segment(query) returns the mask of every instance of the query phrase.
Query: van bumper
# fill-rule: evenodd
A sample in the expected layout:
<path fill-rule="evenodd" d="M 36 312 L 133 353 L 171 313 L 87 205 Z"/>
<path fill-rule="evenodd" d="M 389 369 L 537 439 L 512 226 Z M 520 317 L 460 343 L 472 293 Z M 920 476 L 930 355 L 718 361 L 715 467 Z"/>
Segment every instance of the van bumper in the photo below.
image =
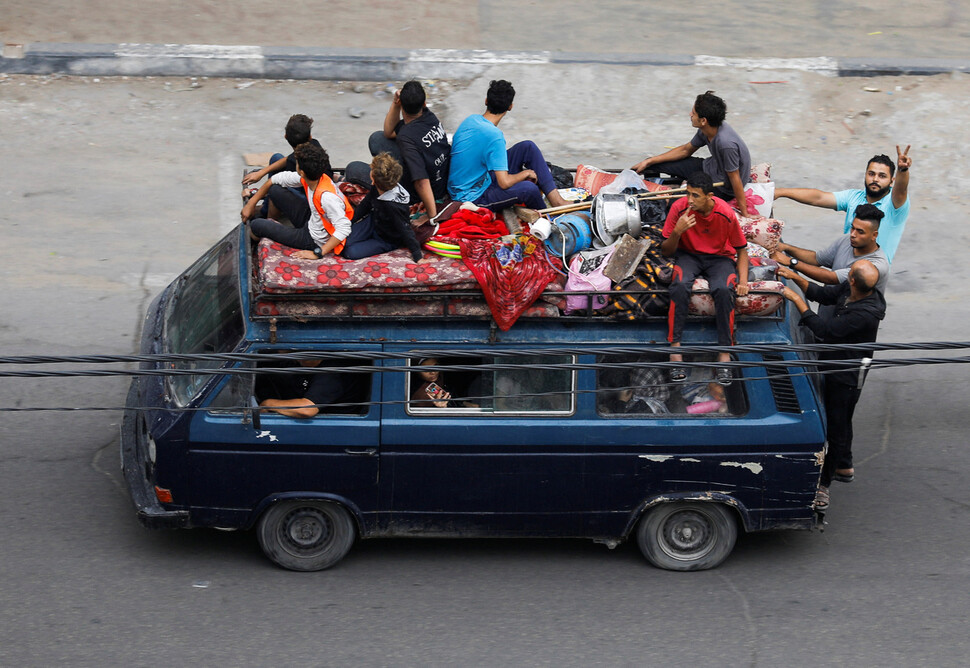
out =
<path fill-rule="evenodd" d="M 185 510 L 168 510 L 162 507 L 154 493 L 154 488 L 147 475 L 149 462 L 147 440 L 143 429 L 139 429 L 140 422 L 138 412 L 130 409 L 125 411 L 121 428 L 121 463 L 130 496 L 137 512 L 137 516 L 142 525 L 148 528 L 161 529 L 187 528 L 191 526 L 189 512 Z M 137 400 L 137 377 L 132 385 L 128 398 L 128 405 L 132 405 L 132 399 Z"/>

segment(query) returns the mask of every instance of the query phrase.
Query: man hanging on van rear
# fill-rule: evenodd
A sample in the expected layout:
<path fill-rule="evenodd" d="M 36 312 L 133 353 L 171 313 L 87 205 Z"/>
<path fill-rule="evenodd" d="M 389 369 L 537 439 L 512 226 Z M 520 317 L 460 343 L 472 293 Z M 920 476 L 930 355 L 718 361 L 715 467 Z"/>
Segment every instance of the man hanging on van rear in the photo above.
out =
<path fill-rule="evenodd" d="M 687 197 L 676 201 L 669 212 L 663 231 L 664 240 L 660 251 L 667 256 L 675 256 L 674 274 L 669 290 L 671 298 L 668 318 L 669 326 L 668 339 L 673 346 L 679 347 L 686 319 L 693 281 L 700 276 L 707 277 L 715 306 L 718 338 L 718 346 L 733 346 L 734 310 L 735 290 L 738 296 L 747 294 L 748 258 L 745 239 L 735 214 L 725 201 L 713 195 L 713 180 L 705 172 L 695 172 L 688 177 Z M 721 367 L 716 370 L 716 380 L 724 386 L 731 383 L 731 369 Z M 670 370 L 670 379 L 675 382 L 686 381 L 687 371 L 678 367 Z M 731 361 L 729 352 L 720 352 L 718 362 Z M 670 362 L 683 362 L 682 354 L 671 354 Z"/>
<path fill-rule="evenodd" d="M 812 331 L 818 342 L 829 344 L 855 344 L 875 342 L 880 321 L 885 318 L 886 300 L 877 287 L 880 277 L 879 271 L 869 259 L 858 259 L 851 265 L 847 282 L 822 286 L 810 282 L 790 269 L 780 266 L 778 274 L 798 285 L 805 297 L 787 286 L 783 295 L 795 306 L 801 315 L 800 323 Z M 818 369 L 823 372 L 824 400 L 826 410 L 828 447 L 823 463 L 815 504 L 816 510 L 826 510 L 829 504 L 829 488 L 832 481 L 853 482 L 855 475 L 852 457 L 852 419 L 865 376 L 859 367 L 828 367 L 823 362 Z M 845 351 L 822 351 L 818 360 L 857 360 L 874 355 L 871 350 L 849 350 Z M 831 307 L 816 314 L 808 306 L 806 299 Z"/>

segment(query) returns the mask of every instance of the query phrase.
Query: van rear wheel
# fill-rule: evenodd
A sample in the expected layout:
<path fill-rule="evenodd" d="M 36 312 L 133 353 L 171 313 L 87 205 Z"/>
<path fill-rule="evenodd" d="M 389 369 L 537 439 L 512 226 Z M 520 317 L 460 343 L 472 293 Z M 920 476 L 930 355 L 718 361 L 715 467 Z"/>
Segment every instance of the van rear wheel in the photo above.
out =
<path fill-rule="evenodd" d="M 354 523 L 348 512 L 340 505 L 328 501 L 295 500 L 276 503 L 265 512 L 259 520 L 257 531 L 259 542 L 265 554 L 275 563 L 287 569 L 297 571 L 314 571 L 329 568 L 342 559 L 352 547 L 355 537 Z"/>
<path fill-rule="evenodd" d="M 660 568 L 682 571 L 710 569 L 720 565 L 732 551 L 737 538 L 737 525 L 729 511 L 720 504 L 702 503 L 672 502 L 663 504 L 653 509 L 640 521 L 637 531 L 637 541 L 641 551 L 650 563 Z"/>

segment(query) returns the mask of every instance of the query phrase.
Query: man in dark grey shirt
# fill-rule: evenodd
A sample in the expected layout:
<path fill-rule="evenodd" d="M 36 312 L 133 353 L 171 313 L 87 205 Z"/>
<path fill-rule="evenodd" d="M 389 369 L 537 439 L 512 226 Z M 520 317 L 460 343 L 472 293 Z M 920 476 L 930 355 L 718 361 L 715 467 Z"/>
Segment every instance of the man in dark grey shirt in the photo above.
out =
<path fill-rule="evenodd" d="M 879 246 L 877 241 L 880 222 L 885 214 L 873 204 L 862 204 L 855 209 L 855 216 L 849 234 L 840 237 L 826 248 L 818 251 L 803 249 L 780 241 L 771 258 L 789 268 L 823 284 L 834 284 L 843 283 L 848 280 L 849 270 L 853 263 L 862 259 L 868 260 L 879 271 L 879 278 L 875 288 L 884 294 L 889 281 L 890 265 L 888 258 Z"/>
<path fill-rule="evenodd" d="M 724 184 L 715 188 L 715 194 L 725 200 L 736 199 L 738 209 L 742 215 L 757 215 L 753 208 L 748 209 L 744 189 L 750 179 L 751 160 L 747 146 L 734 129 L 724 122 L 726 115 L 726 103 L 711 90 L 697 96 L 690 115 L 692 126 L 698 130 L 689 142 L 659 155 L 646 158 L 631 168 L 640 174 L 649 168 L 676 177 L 685 179 L 694 171 L 703 171 L 711 176 L 714 182 Z M 709 158 L 703 159 L 691 156 L 702 146 L 707 146 L 711 154 Z"/>

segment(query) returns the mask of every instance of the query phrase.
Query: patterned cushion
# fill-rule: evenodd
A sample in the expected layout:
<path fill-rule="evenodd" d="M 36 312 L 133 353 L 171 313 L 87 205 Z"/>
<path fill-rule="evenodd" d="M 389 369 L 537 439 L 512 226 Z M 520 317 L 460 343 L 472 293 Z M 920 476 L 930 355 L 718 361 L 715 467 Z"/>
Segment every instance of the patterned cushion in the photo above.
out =
<path fill-rule="evenodd" d="M 264 238 L 258 246 L 257 290 L 264 295 L 254 305 L 255 313 L 265 316 L 300 316 L 371 315 L 394 316 L 455 314 L 489 316 L 489 311 L 477 280 L 462 260 L 427 254 L 427 262 L 415 263 L 406 248 L 354 261 L 330 255 L 320 260 L 305 260 L 293 257 L 295 250 Z M 527 316 L 556 317 L 564 303 L 562 296 L 542 295 L 522 315 Z M 419 297 L 388 298 L 376 295 L 410 293 L 425 294 L 437 291 L 473 291 L 479 296 L 473 298 L 423 299 Z M 375 293 L 375 298 L 362 298 L 351 301 L 321 298 L 326 293 L 344 292 Z M 563 291 L 565 281 L 558 275 L 544 288 L 548 291 Z M 297 294 L 313 295 L 308 299 L 274 299 L 272 295 L 293 295 Z"/>
<path fill-rule="evenodd" d="M 749 218 L 738 215 L 738 220 L 745 238 L 761 246 L 770 251 L 775 249 L 781 237 L 784 225 L 783 221 L 771 218 Z"/>
<path fill-rule="evenodd" d="M 750 291 L 766 291 L 771 294 L 750 294 L 736 298 L 735 309 L 737 315 L 760 316 L 770 315 L 776 311 L 784 301 L 784 284 L 778 281 L 756 281 L 748 283 Z M 697 292 L 709 290 L 708 280 L 704 278 L 699 278 L 694 281 L 692 288 L 694 292 L 689 303 L 689 314 L 714 317 L 715 309 L 712 296 L 708 293 Z"/>
<path fill-rule="evenodd" d="M 766 183 L 771 181 L 770 174 L 770 170 L 771 164 L 766 162 L 759 163 L 751 165 L 750 182 L 755 183 Z"/>
<path fill-rule="evenodd" d="M 604 171 L 593 166 L 579 165 L 576 170 L 574 182 L 574 186 L 584 188 L 592 195 L 596 195 L 602 187 L 612 182 L 617 178 L 618 174 Z M 668 187 L 645 180 L 643 182 L 643 188 L 651 192 L 668 189 Z"/>
<path fill-rule="evenodd" d="M 415 263 L 405 248 L 358 260 L 347 260 L 330 254 L 319 260 L 306 260 L 293 257 L 295 250 L 264 238 L 258 248 L 260 286 L 264 292 L 281 293 L 301 293 L 330 292 L 342 290 L 366 292 L 405 292 L 417 289 L 429 291 L 439 290 L 476 289 L 478 285 L 473 275 L 461 260 L 429 255 L 429 262 Z"/>

